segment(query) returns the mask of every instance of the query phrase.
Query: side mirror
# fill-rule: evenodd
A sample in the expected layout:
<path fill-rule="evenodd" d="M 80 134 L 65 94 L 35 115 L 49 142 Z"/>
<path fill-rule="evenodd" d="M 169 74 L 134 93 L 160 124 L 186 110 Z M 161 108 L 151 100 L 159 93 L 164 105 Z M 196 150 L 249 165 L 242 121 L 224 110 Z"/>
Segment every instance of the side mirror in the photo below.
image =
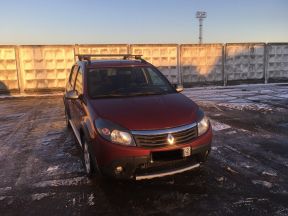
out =
<path fill-rule="evenodd" d="M 183 91 L 184 89 L 183 85 L 177 84 L 175 87 L 175 88 L 178 93 Z"/>
<path fill-rule="evenodd" d="M 78 99 L 79 97 L 76 91 L 74 90 L 72 90 L 65 93 L 65 98 L 68 99 Z"/>

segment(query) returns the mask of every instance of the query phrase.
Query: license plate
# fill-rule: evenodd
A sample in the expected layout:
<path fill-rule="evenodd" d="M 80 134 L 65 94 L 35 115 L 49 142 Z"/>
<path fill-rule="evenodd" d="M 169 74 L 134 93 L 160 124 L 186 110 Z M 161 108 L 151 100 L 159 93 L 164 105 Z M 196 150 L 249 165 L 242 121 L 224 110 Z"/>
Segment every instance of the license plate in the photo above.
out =
<path fill-rule="evenodd" d="M 182 148 L 182 155 L 183 157 L 187 157 L 191 155 L 191 147 L 189 146 L 190 147 L 186 147 Z"/>

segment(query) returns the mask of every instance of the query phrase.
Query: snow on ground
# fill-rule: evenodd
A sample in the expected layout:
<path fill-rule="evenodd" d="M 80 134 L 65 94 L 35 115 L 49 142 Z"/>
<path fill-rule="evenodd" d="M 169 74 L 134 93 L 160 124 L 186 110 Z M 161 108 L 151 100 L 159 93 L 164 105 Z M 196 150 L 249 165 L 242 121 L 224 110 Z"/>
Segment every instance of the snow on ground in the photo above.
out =
<path fill-rule="evenodd" d="M 39 182 L 34 184 L 35 187 L 50 187 L 67 186 L 71 186 L 76 185 L 85 184 L 89 183 L 89 179 L 88 179 L 85 177 L 75 177 L 77 178 L 64 179 L 54 180 L 50 180 Z"/>
<path fill-rule="evenodd" d="M 242 85 L 236 86 L 218 87 L 214 86 L 206 87 L 188 88 L 184 90 L 184 94 L 195 101 L 201 105 L 211 105 L 219 109 L 222 107 L 239 110 L 250 110 L 254 111 L 267 112 L 272 111 L 275 107 L 272 102 L 277 101 L 284 100 L 288 98 L 288 92 L 286 84 L 253 84 L 249 85 Z M 280 108 L 276 108 L 279 110 Z"/>
<path fill-rule="evenodd" d="M 213 130 L 216 131 L 220 131 L 231 128 L 229 125 L 223 123 L 210 119 L 210 121 L 212 125 Z"/>
<path fill-rule="evenodd" d="M 38 201 L 46 197 L 48 197 L 56 194 L 54 193 L 35 193 L 37 194 L 32 194 L 31 197 L 33 201 L 37 200 Z"/>
<path fill-rule="evenodd" d="M 273 108 L 269 105 L 260 103 L 231 103 L 227 102 L 229 103 L 219 103 L 218 106 L 223 107 L 229 108 L 229 109 L 246 110 L 263 111 L 272 111 Z"/>

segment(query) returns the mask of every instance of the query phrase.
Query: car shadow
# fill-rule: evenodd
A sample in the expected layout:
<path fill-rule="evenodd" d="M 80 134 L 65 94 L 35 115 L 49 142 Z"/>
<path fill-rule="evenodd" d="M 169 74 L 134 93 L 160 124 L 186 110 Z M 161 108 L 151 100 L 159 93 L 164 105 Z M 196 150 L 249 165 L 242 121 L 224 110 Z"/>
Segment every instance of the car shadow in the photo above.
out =
<path fill-rule="evenodd" d="M 199 168 L 201 169 L 194 170 L 190 172 L 162 178 L 158 178 L 150 180 L 136 181 L 122 181 L 111 179 L 93 179 L 92 184 L 100 188 L 105 195 L 106 198 L 116 211 L 126 214 L 130 212 L 138 213 L 151 211 L 151 206 L 156 206 L 157 209 L 162 207 L 167 208 L 162 203 L 167 203 L 171 209 L 177 208 L 182 205 L 184 206 L 190 202 L 194 196 L 198 197 L 205 196 L 208 192 L 209 185 L 207 182 L 209 178 L 206 168 Z"/>

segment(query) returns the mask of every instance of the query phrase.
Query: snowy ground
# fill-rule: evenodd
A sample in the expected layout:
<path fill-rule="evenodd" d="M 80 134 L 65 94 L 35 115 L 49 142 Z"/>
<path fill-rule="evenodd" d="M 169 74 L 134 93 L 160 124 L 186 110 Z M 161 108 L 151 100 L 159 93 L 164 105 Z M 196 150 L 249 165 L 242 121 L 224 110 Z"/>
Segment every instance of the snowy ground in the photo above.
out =
<path fill-rule="evenodd" d="M 4 98 L 0 100 L 0 215 L 135 215 L 288 215 L 288 84 L 271 84 L 267 85 L 244 85 L 240 86 L 196 88 L 186 89 L 184 94 L 196 101 L 205 111 L 210 118 L 214 129 L 214 140 L 211 154 L 206 164 L 199 170 L 171 177 L 142 182 L 118 182 L 104 181 L 99 179 L 89 180 L 85 177 L 80 158 L 80 151 L 74 140 L 73 134 L 65 126 L 62 98 L 58 96 Z"/>
<path fill-rule="evenodd" d="M 239 110 L 269 111 L 271 111 L 275 109 L 280 110 L 282 107 L 282 101 L 287 102 L 288 98 L 288 94 L 287 90 L 288 84 L 270 84 L 266 85 L 262 84 L 255 85 L 243 85 L 227 87 L 221 87 L 191 88 L 185 90 L 184 94 L 191 98 L 199 104 L 202 105 L 212 105 L 216 107 L 224 107 Z"/>

